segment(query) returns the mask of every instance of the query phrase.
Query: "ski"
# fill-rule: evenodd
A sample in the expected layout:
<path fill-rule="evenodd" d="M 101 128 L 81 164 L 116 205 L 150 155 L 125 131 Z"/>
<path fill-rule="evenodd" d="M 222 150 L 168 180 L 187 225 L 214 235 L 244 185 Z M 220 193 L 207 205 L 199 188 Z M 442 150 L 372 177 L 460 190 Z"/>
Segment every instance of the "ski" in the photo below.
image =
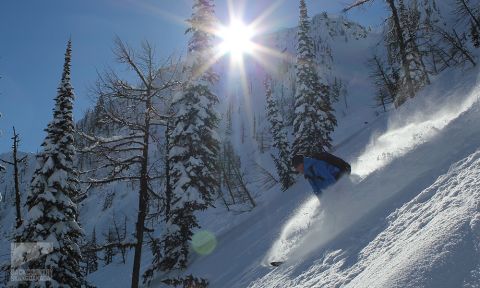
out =
<path fill-rule="evenodd" d="M 276 261 L 274 262 L 270 262 L 270 265 L 274 267 L 277 267 L 284 263 L 283 261 Z"/>

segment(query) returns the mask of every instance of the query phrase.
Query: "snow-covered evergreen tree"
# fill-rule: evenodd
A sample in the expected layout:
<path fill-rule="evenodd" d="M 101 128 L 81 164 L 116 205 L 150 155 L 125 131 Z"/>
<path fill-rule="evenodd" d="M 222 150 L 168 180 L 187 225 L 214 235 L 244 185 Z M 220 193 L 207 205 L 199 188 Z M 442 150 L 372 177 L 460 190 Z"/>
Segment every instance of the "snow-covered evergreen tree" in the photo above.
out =
<path fill-rule="evenodd" d="M 189 241 L 195 228 L 200 227 L 194 211 L 206 209 L 213 201 L 213 196 L 218 186 L 216 160 L 219 148 L 219 141 L 215 130 L 218 124 L 218 116 L 215 107 L 218 101 L 217 96 L 211 92 L 211 86 L 218 78 L 211 67 L 213 57 L 212 50 L 212 30 L 215 20 L 213 0 L 194 0 L 192 16 L 189 20 L 190 26 L 187 32 L 192 34 L 188 44 L 187 67 L 189 75 L 182 92 L 175 100 L 174 105 L 177 109 L 171 138 L 172 146 L 170 151 L 171 167 L 171 178 L 173 190 L 173 196 L 170 215 L 164 242 L 164 258 L 160 266 L 162 270 L 186 268 L 189 249 Z"/>
<path fill-rule="evenodd" d="M 74 144 L 74 136 L 73 107 L 74 95 L 70 80 L 71 40 L 67 46 L 62 78 L 55 101 L 55 107 L 53 111 L 53 119 L 46 128 L 47 135 L 42 145 L 43 149 L 37 156 L 37 165 L 31 183 L 31 189 L 28 195 L 26 203 L 28 210 L 24 223 L 17 231 L 22 242 L 46 242 L 52 245 L 53 250 L 49 253 L 24 264 L 22 268 L 29 269 L 45 269 L 51 272 L 51 282 L 13 282 L 9 284 L 14 287 L 80 287 L 85 281 L 80 269 L 81 253 L 78 244 L 83 232 L 77 221 L 78 214 L 77 207 L 73 200 L 77 194 L 77 174 L 74 168 L 75 149 Z"/>
<path fill-rule="evenodd" d="M 265 80 L 265 89 L 267 105 L 267 116 L 270 123 L 272 136 L 273 136 L 273 146 L 278 150 L 278 156 L 272 155 L 282 187 L 285 190 L 294 184 L 293 172 L 290 163 L 290 155 L 289 144 L 283 118 L 279 111 L 277 104 L 273 96 L 272 85 L 272 80 L 269 75 Z"/>
<path fill-rule="evenodd" d="M 292 149 L 294 155 L 300 153 L 310 155 L 315 153 L 324 151 L 332 147 L 331 140 L 331 135 L 336 125 L 336 119 L 334 115 L 329 94 L 329 87 L 325 84 L 321 82 L 316 70 L 313 40 L 309 34 L 310 30 L 310 24 L 306 5 L 304 0 L 300 0 L 300 15 L 298 31 L 297 57 L 296 64 L 296 83 L 295 106 L 294 131 L 295 138 Z"/>

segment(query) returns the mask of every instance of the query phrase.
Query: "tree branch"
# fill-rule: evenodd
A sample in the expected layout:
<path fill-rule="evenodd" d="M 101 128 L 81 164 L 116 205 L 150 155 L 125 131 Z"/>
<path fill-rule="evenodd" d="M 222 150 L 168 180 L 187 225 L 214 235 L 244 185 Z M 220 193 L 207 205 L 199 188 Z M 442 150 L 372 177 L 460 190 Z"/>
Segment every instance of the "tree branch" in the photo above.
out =
<path fill-rule="evenodd" d="M 371 0 L 356 0 L 356 1 L 349 5 L 343 9 L 342 8 L 342 12 L 346 12 L 354 8 L 362 5 L 368 2 L 373 1 Z"/>

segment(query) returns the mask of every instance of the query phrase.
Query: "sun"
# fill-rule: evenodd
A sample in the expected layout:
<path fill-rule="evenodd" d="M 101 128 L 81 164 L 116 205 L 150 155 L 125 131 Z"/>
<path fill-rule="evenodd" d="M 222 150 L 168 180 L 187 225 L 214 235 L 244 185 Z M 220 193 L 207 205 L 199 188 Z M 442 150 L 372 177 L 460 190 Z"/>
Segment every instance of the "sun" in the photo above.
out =
<path fill-rule="evenodd" d="M 242 60 L 244 55 L 252 53 L 255 45 L 252 41 L 254 34 L 254 29 L 250 26 L 246 24 L 239 20 L 234 20 L 227 26 L 221 27 L 218 34 L 221 40 L 219 47 L 220 53 L 225 54 L 230 54 L 233 59 L 237 61 Z"/>

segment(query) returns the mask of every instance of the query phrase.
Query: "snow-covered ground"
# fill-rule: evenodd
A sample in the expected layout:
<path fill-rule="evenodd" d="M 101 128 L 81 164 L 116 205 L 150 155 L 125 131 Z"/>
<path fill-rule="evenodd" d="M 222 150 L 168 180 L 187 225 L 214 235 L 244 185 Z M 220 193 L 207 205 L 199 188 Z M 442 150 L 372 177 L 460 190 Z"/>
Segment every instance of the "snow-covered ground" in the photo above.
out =
<path fill-rule="evenodd" d="M 391 141 L 390 146 L 403 147 L 399 150 L 391 149 L 398 154 L 390 155 L 390 162 L 385 165 L 382 152 L 386 147 L 380 144 L 377 153 L 378 168 L 372 171 L 357 183 L 333 187 L 321 201 L 320 207 L 321 213 L 310 220 L 315 223 L 302 235 L 301 242 L 284 265 L 272 271 L 267 271 L 259 277 L 252 275 L 251 287 L 480 287 L 480 239 L 479 234 L 480 200 L 480 188 L 478 178 L 480 170 L 480 130 L 476 129 L 480 121 L 480 105 L 476 101 L 480 93 L 475 77 L 466 77 L 461 73 L 446 75 L 422 95 L 408 104 L 417 108 L 409 111 L 407 106 L 397 113 L 409 114 L 413 117 L 400 126 L 409 128 L 411 134 L 407 135 L 395 122 L 397 112 L 392 114 L 389 128 L 371 141 L 377 140 L 388 135 L 394 139 L 398 136 L 398 141 Z M 414 114 L 426 108 L 422 103 L 439 100 L 451 101 L 449 106 L 436 106 L 437 113 L 425 113 L 419 118 Z M 432 136 L 431 128 L 423 128 L 426 122 L 435 122 L 441 119 Z M 352 156 L 361 162 L 365 153 L 373 153 L 370 145 L 366 150 Z M 447 96 L 436 97 L 439 86 L 443 86 L 442 93 Z M 457 83 L 448 90 L 445 79 L 452 79 L 447 83 Z M 356 163 L 353 173 L 360 171 L 361 163 Z M 299 214 L 292 217 L 304 217 Z"/>
<path fill-rule="evenodd" d="M 257 207 L 250 212 L 238 213 L 228 212 L 219 202 L 216 209 L 211 209 L 200 215 L 202 229 L 215 235 L 216 247 L 209 255 L 199 255 L 192 251 L 191 264 L 181 275 L 191 274 L 208 279 L 211 287 L 419 287 L 480 287 L 480 149 L 480 115 L 478 69 L 448 71 L 432 80 L 432 84 L 398 110 L 378 115 L 372 110 L 373 94 L 364 57 L 378 38 L 374 32 L 354 40 L 363 30 L 355 26 L 352 31 L 332 36 L 334 76 L 343 76 L 348 94 L 348 108 L 341 100 L 336 106 L 339 125 L 334 135 L 335 153 L 352 163 L 353 175 L 341 181 L 325 192 L 320 201 L 313 195 L 307 182 L 299 176 L 295 185 L 283 193 L 278 185 L 265 192 L 251 181 L 249 188 L 255 196 Z M 217 87 L 218 94 L 235 104 L 233 143 L 250 180 L 256 172 L 252 162 L 256 162 L 273 171 L 269 151 L 261 154 L 250 132 L 255 114 L 258 128 L 268 127 L 264 117 L 263 73 L 255 66 L 249 70 L 248 93 L 226 80 Z M 136 213 L 136 191 L 129 185 L 109 187 L 106 191 L 94 191 L 82 202 L 80 221 L 88 236 L 95 227 L 99 243 L 104 241 L 103 233 L 111 226 L 113 212 L 121 226 L 125 216 L 131 233 Z M 99 270 L 87 277 L 97 287 L 127 287 L 130 282 L 133 254 L 130 250 L 124 265 L 117 254 L 112 264 L 106 266 L 100 261 Z M 12 230 L 14 209 L 0 204 L 0 257 L 0 261 L 8 260 L 9 246 L 7 236 Z M 293 54 L 295 29 L 288 29 L 272 36 L 272 44 L 278 50 Z M 278 75 L 286 88 L 281 91 L 282 97 L 291 93 L 292 69 L 292 65 Z M 146 245 L 141 262 L 144 270 L 151 262 L 152 254 Z M 166 275 L 157 275 L 150 286 L 163 288 L 161 281 Z M 240 128 L 244 124 L 248 135 L 244 143 L 240 143 Z M 277 268 L 268 267 L 268 262 L 285 259 L 284 264 Z M 11 189 L 11 183 L 6 179 L 1 188 Z M 113 195 L 111 205 L 104 205 L 109 194 Z"/>
<path fill-rule="evenodd" d="M 209 279 L 212 287 L 475 287 L 480 287 L 480 182 L 478 178 L 480 170 L 480 116 L 480 88 L 477 84 L 477 70 L 449 72 L 443 75 L 417 97 L 399 110 L 391 113 L 374 122 L 337 151 L 353 163 L 353 177 L 344 180 L 325 192 L 321 201 L 311 195 L 309 186 L 301 178 L 294 187 L 283 193 L 276 191 L 243 219 L 218 235 L 218 248 L 209 256 L 195 256 L 187 273 Z M 278 268 L 265 267 L 270 261 L 288 259 Z M 218 221 L 213 221 L 206 229 L 217 230 Z"/>

